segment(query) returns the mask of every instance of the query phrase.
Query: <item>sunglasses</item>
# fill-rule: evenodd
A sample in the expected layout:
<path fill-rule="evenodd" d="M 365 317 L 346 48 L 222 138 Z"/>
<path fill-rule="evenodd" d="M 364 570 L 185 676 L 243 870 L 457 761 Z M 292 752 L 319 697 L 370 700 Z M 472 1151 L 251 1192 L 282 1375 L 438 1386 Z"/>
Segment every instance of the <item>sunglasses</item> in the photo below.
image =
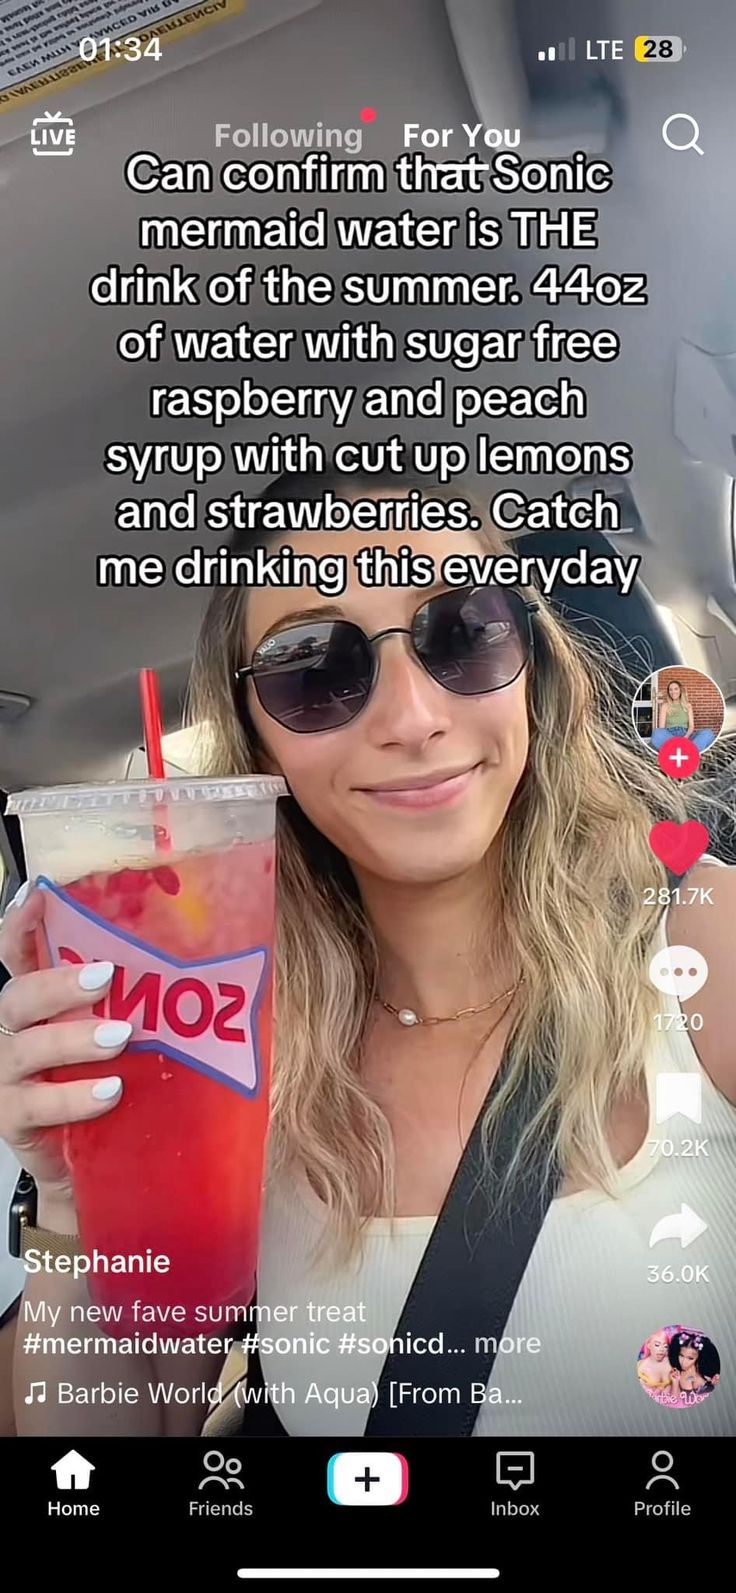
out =
<path fill-rule="evenodd" d="M 234 672 L 237 683 L 252 679 L 260 704 L 269 716 L 295 733 L 311 734 L 334 730 L 353 721 L 368 703 L 379 673 L 378 642 L 390 635 L 408 635 L 415 657 L 434 681 L 457 695 L 486 695 L 508 686 L 518 678 L 534 651 L 531 615 L 539 611 L 539 603 L 528 602 L 514 590 L 473 586 L 440 593 L 416 610 L 409 629 L 393 626 L 370 637 L 355 623 L 342 619 L 302 622 L 268 635 L 255 649 L 251 663 Z"/>

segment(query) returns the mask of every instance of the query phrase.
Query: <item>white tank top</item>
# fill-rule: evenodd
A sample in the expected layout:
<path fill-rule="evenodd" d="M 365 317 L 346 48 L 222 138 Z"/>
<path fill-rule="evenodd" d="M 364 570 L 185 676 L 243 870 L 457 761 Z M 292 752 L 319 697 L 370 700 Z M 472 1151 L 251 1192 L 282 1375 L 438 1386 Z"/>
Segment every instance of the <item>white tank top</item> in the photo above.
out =
<path fill-rule="evenodd" d="M 736 1190 L 736 1111 L 704 1072 L 687 1032 L 656 1030 L 646 1069 L 650 1111 L 648 1135 L 633 1159 L 620 1170 L 616 1198 L 586 1191 L 552 1201 L 506 1323 L 505 1340 L 522 1347 L 498 1352 L 488 1387 L 495 1402 L 480 1402 L 473 1436 L 520 1439 L 533 1436 L 641 1436 L 653 1438 L 732 1434 L 736 1429 L 736 1368 L 734 1355 Z M 387 1350 L 380 1342 L 366 1354 L 339 1348 L 342 1333 L 378 1341 L 391 1338 L 435 1222 L 435 1217 L 380 1218 L 367 1224 L 363 1257 L 350 1269 L 316 1271 L 309 1258 L 324 1223 L 324 1208 L 305 1178 L 280 1176 L 267 1182 L 258 1283 L 259 1307 L 292 1306 L 291 1317 L 259 1322 L 261 1335 L 278 1341 L 270 1353 L 262 1343 L 261 1362 L 269 1395 L 287 1432 L 293 1436 L 361 1437 Z M 683 1409 L 661 1406 L 646 1395 L 636 1375 L 637 1357 L 644 1340 L 656 1330 L 680 1324 L 700 1330 L 715 1343 L 721 1358 L 721 1380 L 707 1399 Z M 696 1073 L 702 1082 L 702 1120 L 698 1126 L 680 1114 L 657 1126 L 655 1114 L 656 1076 L 661 1073 Z M 676 1237 L 649 1246 L 651 1233 L 662 1219 L 679 1213 L 684 1202 L 707 1226 L 707 1231 L 684 1248 Z M 676 997 L 662 995 L 660 1010 L 677 1018 L 681 1012 Z M 652 953 L 667 943 L 664 917 L 653 942 Z M 309 1333 L 319 1337 L 328 1353 L 309 1353 Z M 705 1140 L 707 1154 L 685 1154 L 698 1141 Z M 295 1336 L 307 1341 L 307 1348 L 288 1348 Z M 654 1155 L 650 1138 L 661 1142 Z"/>

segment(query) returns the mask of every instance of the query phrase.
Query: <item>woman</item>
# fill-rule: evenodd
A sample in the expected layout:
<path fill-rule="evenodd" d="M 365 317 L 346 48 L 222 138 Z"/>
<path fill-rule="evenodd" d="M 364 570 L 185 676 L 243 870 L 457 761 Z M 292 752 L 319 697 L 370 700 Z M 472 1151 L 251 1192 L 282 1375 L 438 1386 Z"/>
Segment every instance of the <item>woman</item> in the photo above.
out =
<path fill-rule="evenodd" d="M 497 1221 L 514 1203 L 539 1145 L 547 1141 L 559 1181 L 507 1321 L 509 1342 L 523 1347 L 496 1360 L 494 1401 L 480 1404 L 474 1434 L 656 1431 L 630 1379 L 631 1351 L 663 1286 L 648 1282 L 649 1234 L 661 1216 L 687 1202 L 710 1213 L 722 1193 L 736 1138 L 735 984 L 726 928 L 736 903 L 733 871 L 700 863 L 691 878 L 709 889 L 709 904 L 672 905 L 667 926 L 656 896 L 665 878 L 647 843 L 652 817 L 685 817 L 682 790 L 612 735 L 596 704 L 602 688 L 577 643 L 533 593 L 361 586 L 351 559 L 366 546 L 366 532 L 275 531 L 270 547 L 348 559 L 348 585 L 338 602 L 289 586 L 217 591 L 210 604 L 194 662 L 190 716 L 209 725 L 206 773 L 282 772 L 292 795 L 280 804 L 275 1076 L 258 1291 L 261 1311 L 292 1305 L 295 1333 L 319 1319 L 329 1350 L 313 1357 L 274 1347 L 260 1359 L 271 1389 L 288 1389 L 277 1412 L 290 1434 L 361 1434 L 368 1412 L 354 1395 L 372 1387 L 470 1131 L 495 1078 L 498 1084 L 485 1115 L 484 1187 Z M 95 1055 L 94 1022 L 70 1018 L 88 1000 L 71 969 L 34 973 L 31 935 L 42 905 L 32 891 L 0 931 L 0 955 L 16 976 L 0 998 L 0 1130 L 41 1185 L 38 1222 L 66 1235 L 77 1223 L 63 1164 L 41 1135 L 41 1126 L 115 1111 L 121 1092 L 97 1099 L 94 1084 L 35 1083 L 39 1068 Z M 663 1157 L 651 1110 L 656 1073 L 699 1072 L 708 1158 Z M 646 968 L 667 934 L 704 954 L 712 974 L 696 1005 L 704 1020 L 692 1042 L 677 1026 L 678 1003 L 652 989 Z M 150 1408 L 142 1394 L 134 1413 L 56 1412 L 54 1431 L 193 1433 L 200 1428 L 196 1410 Z M 503 551 L 498 533 L 479 516 L 471 530 L 401 531 L 401 544 L 440 563 L 449 554 Z M 700 1246 L 714 1273 L 709 1300 L 715 1334 L 728 1338 L 733 1267 L 723 1230 L 715 1219 Z M 405 496 L 408 484 L 289 480 L 266 497 L 316 497 L 327 484 L 349 499 Z M 534 1103 L 501 1188 L 495 1178 L 498 1135 L 519 1097 Z M 49 1431 L 50 1414 L 23 1403 L 28 1374 L 19 1352 L 16 1418 L 21 1432 Z M 358 1321 L 368 1348 L 345 1354 L 326 1325 L 328 1309 L 334 1322 Z M 222 1358 L 184 1357 L 176 1378 L 216 1381 Z M 153 1369 L 142 1357 L 132 1368 L 143 1392 Z M 102 1375 L 92 1363 L 75 1367 L 76 1382 Z M 369 541 L 395 553 L 391 531 Z M 43 1020 L 62 1011 L 70 1021 L 44 1029 Z M 734 1419 L 725 1405 L 709 1426 Z"/>
<path fill-rule="evenodd" d="M 672 1370 L 668 1356 L 669 1345 L 667 1331 L 663 1329 L 645 1341 L 640 1359 L 637 1364 L 637 1375 L 645 1391 L 652 1397 L 670 1387 L 672 1380 Z"/>
<path fill-rule="evenodd" d="M 669 1347 L 669 1359 L 671 1367 L 672 1401 L 677 1406 L 700 1403 L 713 1392 L 720 1379 L 720 1359 L 718 1353 L 710 1339 L 701 1334 L 680 1330 L 672 1336 Z"/>
<path fill-rule="evenodd" d="M 715 731 L 705 728 L 695 733 L 694 728 L 694 714 L 686 692 L 681 682 L 674 680 L 668 682 L 666 698 L 660 705 L 658 717 L 658 725 L 651 738 L 651 744 L 657 750 L 673 737 L 686 736 L 693 741 L 700 752 L 704 750 L 715 741 Z"/>

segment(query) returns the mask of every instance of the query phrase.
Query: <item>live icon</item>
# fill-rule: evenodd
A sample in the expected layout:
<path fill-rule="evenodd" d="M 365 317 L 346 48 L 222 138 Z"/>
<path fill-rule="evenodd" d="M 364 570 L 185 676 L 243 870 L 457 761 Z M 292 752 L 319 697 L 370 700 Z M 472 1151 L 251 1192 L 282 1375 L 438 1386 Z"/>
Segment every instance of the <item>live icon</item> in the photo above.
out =
<path fill-rule="evenodd" d="M 586 44 L 586 59 L 593 61 L 610 59 L 623 60 L 623 40 L 615 39 L 599 39 L 595 40 L 587 39 Z"/>

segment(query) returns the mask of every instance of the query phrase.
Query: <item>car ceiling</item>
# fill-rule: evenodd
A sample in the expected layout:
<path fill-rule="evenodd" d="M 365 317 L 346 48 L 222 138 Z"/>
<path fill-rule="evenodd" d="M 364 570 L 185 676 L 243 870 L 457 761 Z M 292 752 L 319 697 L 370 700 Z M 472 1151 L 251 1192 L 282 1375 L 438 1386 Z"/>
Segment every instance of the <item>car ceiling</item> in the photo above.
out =
<path fill-rule="evenodd" d="M 110 73 L 110 97 L 85 106 L 76 87 L 43 104 L 75 115 L 78 142 L 72 160 L 34 159 L 28 134 L 35 105 L 0 118 L 0 214 L 2 218 L 0 618 L 0 786 L 117 776 L 139 735 L 135 675 L 141 665 L 156 665 L 161 673 L 167 728 L 175 729 L 205 593 L 182 589 L 100 590 L 95 585 L 96 554 L 130 550 L 112 518 L 122 485 L 100 468 L 104 445 L 115 438 L 146 440 L 146 391 L 152 368 L 120 364 L 113 349 L 116 331 L 151 318 L 146 308 L 100 310 L 88 301 L 87 279 L 113 262 L 134 265 L 138 214 L 216 214 L 216 196 L 144 199 L 126 189 L 120 173 L 134 149 L 156 150 L 164 157 L 217 159 L 214 123 L 355 127 L 361 106 L 375 105 L 378 118 L 365 132 L 363 154 L 390 162 L 401 149 L 403 122 L 460 128 L 463 122 L 522 128 L 522 154 L 604 151 L 615 161 L 617 184 L 601 205 L 599 269 L 649 271 L 654 304 L 645 311 L 565 310 L 564 325 L 612 325 L 621 331 L 625 354 L 615 367 L 585 367 L 591 417 L 573 435 L 633 442 L 637 465 L 630 481 L 633 525 L 624 550 L 643 554 L 642 574 L 655 599 L 676 614 L 687 659 L 714 674 L 736 713 L 736 605 L 728 444 L 736 430 L 730 393 L 736 350 L 736 207 L 733 202 L 733 89 L 736 43 L 732 0 L 713 0 L 698 13 L 696 38 L 688 0 L 650 0 L 646 17 L 652 31 L 680 32 L 690 44 L 682 66 L 643 72 L 633 61 L 577 74 L 575 95 L 565 91 L 563 69 L 540 74 L 535 51 L 549 36 L 630 37 L 639 30 L 638 6 L 627 3 L 556 5 L 553 26 L 548 5 L 446 0 L 301 0 L 276 8 L 300 13 L 271 27 L 265 0 L 253 8 L 254 35 L 237 43 L 233 21 L 199 35 L 209 53 L 195 61 L 173 44 L 165 73 L 150 61 L 150 80 L 125 91 L 122 68 Z M 661 121 L 675 110 L 691 110 L 700 120 L 706 156 L 669 152 L 660 140 Z M 719 432 L 702 405 L 698 430 L 684 354 L 694 347 L 721 408 Z M 287 325 L 295 312 L 255 306 L 221 313 L 219 324 Z M 386 268 L 386 254 L 336 255 L 328 264 L 309 254 L 295 263 L 313 269 Z M 448 269 L 447 255 L 392 255 L 389 269 Z M 480 314 L 411 311 L 418 324 L 488 324 Z M 563 439 L 569 427 L 515 424 L 514 437 Z M 462 201 L 449 195 L 413 202 L 424 213 L 452 212 Z M 168 532 L 164 552 L 180 552 L 203 535 Z M 228 436 L 266 437 L 274 424 L 239 424 Z M 413 366 L 393 373 L 392 380 L 429 380 L 433 368 Z M 276 214 L 281 200 L 265 196 L 247 204 L 252 214 Z M 234 269 L 228 255 L 195 259 L 194 269 Z M 30 709 L 15 720 L 4 692 L 31 698 Z M 388 195 L 374 202 L 377 213 L 405 207 L 407 197 Z M 460 247 L 452 253 L 452 270 L 480 268 Z M 349 213 L 351 201 L 314 195 L 315 203 Z M 314 324 L 336 324 L 335 306 L 313 315 Z M 534 379 L 523 360 L 505 379 Z M 466 142 L 458 135 L 446 158 L 463 158 Z M 136 539 L 134 551 L 156 551 L 151 535 Z M 364 366 L 352 378 L 377 381 L 376 367 Z M 184 440 L 201 434 L 178 422 L 174 433 Z M 364 423 L 360 435 L 378 435 L 387 428 Z M 248 373 L 273 382 L 268 365 Z M 218 476 L 218 496 L 237 484 Z M 223 381 L 236 371 L 218 365 Z M 494 438 L 512 435 L 494 424 Z"/>

